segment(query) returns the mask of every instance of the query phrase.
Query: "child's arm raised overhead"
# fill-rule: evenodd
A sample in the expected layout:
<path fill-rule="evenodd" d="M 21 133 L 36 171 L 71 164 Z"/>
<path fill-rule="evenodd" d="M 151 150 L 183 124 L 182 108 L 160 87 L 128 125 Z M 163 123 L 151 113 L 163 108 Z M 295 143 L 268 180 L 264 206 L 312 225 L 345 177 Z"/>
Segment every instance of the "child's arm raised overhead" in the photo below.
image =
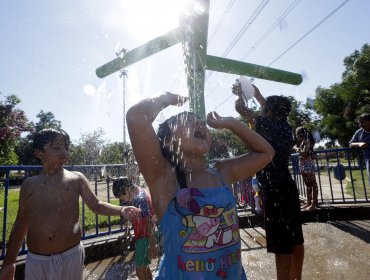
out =
<path fill-rule="evenodd" d="M 166 93 L 157 97 L 143 100 L 129 109 L 126 117 L 128 130 L 133 150 L 141 172 L 150 190 L 154 209 L 159 219 L 167 207 L 168 203 L 173 197 L 176 190 L 170 187 L 176 186 L 176 177 L 172 170 L 170 163 L 166 160 L 162 154 L 158 138 L 152 124 L 155 119 L 161 110 L 171 105 L 180 106 L 188 99 L 185 97 L 170 93 Z"/>
<path fill-rule="evenodd" d="M 251 124 L 252 128 L 254 128 L 256 123 L 257 115 L 254 111 L 247 107 L 241 95 L 241 90 L 240 86 L 234 85 L 233 84 L 232 91 L 232 92 L 238 96 L 238 98 L 235 102 L 235 108 L 237 112 Z M 263 97 L 258 88 L 254 84 L 253 86 L 255 90 L 254 98 L 259 102 L 261 106 L 265 106 L 266 102 L 265 98 Z"/>
<path fill-rule="evenodd" d="M 253 175 L 264 167 L 270 162 L 271 162 L 275 154 L 273 147 L 262 137 L 247 127 L 241 122 L 231 117 L 220 117 L 217 113 L 213 112 L 207 115 L 207 124 L 211 127 L 218 129 L 224 128 L 228 129 L 240 138 L 244 143 L 249 152 L 243 155 L 229 159 L 221 160 L 216 162 L 216 167 L 223 176 L 227 183 L 231 184 Z"/>

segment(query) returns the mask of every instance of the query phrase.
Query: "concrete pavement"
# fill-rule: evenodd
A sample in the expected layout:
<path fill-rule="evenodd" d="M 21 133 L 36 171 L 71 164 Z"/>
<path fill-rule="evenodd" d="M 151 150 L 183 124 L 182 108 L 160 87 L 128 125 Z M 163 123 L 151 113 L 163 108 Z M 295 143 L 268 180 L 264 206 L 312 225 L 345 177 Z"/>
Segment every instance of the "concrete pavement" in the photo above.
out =
<path fill-rule="evenodd" d="M 329 280 L 335 279 L 356 280 L 368 280 L 370 273 L 370 221 L 363 221 L 319 223 L 310 223 L 303 226 L 305 241 L 305 257 L 302 276 L 302 279 Z M 275 268 L 274 255 L 266 252 L 265 245 L 265 233 L 263 229 L 259 227 L 249 228 L 241 229 L 242 247 L 242 255 L 243 265 L 247 273 L 248 279 L 257 280 L 276 279 L 275 274 Z M 126 263 L 124 261 L 124 257 L 118 256 L 88 264 L 85 269 L 84 280 L 113 279 L 137 279 L 134 270 L 134 265 L 133 261 Z M 157 259 L 150 265 L 154 275 L 157 268 Z"/>

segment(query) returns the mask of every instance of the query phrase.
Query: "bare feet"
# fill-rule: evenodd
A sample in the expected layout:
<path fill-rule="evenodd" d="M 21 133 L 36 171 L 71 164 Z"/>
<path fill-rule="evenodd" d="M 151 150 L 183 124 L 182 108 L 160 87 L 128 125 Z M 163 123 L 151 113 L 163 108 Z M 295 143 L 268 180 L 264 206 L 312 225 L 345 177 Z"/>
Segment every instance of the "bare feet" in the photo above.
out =
<path fill-rule="evenodd" d="M 310 207 L 312 205 L 310 204 L 306 204 L 300 208 L 302 209 L 300 210 L 305 210 L 305 209 Z"/>
<path fill-rule="evenodd" d="M 313 204 L 304 210 L 308 211 L 312 211 L 318 208 L 317 207 L 315 204 Z"/>

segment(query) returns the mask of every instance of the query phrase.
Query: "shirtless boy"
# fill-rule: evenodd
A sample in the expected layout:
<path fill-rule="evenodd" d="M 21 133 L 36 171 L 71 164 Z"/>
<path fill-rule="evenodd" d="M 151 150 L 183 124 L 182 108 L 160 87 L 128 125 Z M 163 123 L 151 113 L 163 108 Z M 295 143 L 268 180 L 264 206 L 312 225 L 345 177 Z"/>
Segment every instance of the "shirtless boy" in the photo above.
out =
<path fill-rule="evenodd" d="M 81 196 L 86 205 L 95 213 L 108 216 L 119 215 L 131 220 L 140 214 L 140 209 L 135 207 L 129 207 L 116 206 L 99 200 L 89 187 L 89 182 L 82 173 L 65 170 L 62 166 L 67 163 L 69 158 L 68 148 L 70 143 L 68 134 L 60 129 L 43 129 L 35 135 L 33 143 L 35 156 L 41 160 L 43 167 L 42 171 L 39 175 L 27 178 L 21 186 L 19 201 L 19 207 L 16 220 L 13 226 L 8 245 L 7 252 L 0 275 L 0 280 L 13 279 L 15 272 L 15 263 L 19 250 L 26 235 L 27 239 L 28 252 L 26 261 L 25 280 L 32 279 L 38 280 L 47 279 L 60 280 L 73 279 L 83 279 L 84 249 L 81 243 L 81 230 L 79 222 L 79 197 Z"/>

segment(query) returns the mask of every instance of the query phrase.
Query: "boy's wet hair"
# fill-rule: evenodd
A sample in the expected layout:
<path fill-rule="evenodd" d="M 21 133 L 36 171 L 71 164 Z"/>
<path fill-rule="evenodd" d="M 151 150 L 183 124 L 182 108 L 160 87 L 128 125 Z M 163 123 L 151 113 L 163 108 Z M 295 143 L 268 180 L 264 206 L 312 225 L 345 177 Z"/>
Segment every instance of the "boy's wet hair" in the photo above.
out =
<path fill-rule="evenodd" d="M 113 181 L 113 188 L 112 188 L 114 196 L 117 198 L 122 197 L 120 196 L 126 195 L 127 191 L 127 189 L 133 186 L 133 184 L 131 180 L 130 180 L 126 177 L 119 177 Z"/>
<path fill-rule="evenodd" d="M 66 146 L 69 147 L 70 143 L 70 138 L 66 131 L 62 130 L 64 129 L 45 128 L 36 133 L 33 138 L 33 149 L 39 149 L 41 150 L 49 143 L 53 144 L 55 140 L 59 137 L 63 137 L 62 138 Z"/>
<path fill-rule="evenodd" d="M 265 112 L 267 111 L 271 112 L 272 116 L 276 118 L 282 119 L 286 119 L 288 116 L 291 110 L 291 103 L 290 101 L 287 97 L 274 95 L 266 98 L 266 103 L 264 107 Z"/>

